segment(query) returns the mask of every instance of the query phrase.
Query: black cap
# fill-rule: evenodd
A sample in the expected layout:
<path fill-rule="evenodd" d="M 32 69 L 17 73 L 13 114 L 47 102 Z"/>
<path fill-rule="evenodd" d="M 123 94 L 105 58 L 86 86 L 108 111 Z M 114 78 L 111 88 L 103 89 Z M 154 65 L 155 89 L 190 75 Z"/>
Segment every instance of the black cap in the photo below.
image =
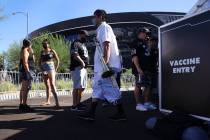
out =
<path fill-rule="evenodd" d="M 80 29 L 79 34 L 83 34 L 87 36 L 89 36 L 89 34 L 87 30 L 81 30 Z"/>
<path fill-rule="evenodd" d="M 149 29 L 144 27 L 145 28 L 142 28 L 138 30 L 138 35 L 140 33 L 144 33 L 149 34 L 150 32 L 150 30 Z"/>

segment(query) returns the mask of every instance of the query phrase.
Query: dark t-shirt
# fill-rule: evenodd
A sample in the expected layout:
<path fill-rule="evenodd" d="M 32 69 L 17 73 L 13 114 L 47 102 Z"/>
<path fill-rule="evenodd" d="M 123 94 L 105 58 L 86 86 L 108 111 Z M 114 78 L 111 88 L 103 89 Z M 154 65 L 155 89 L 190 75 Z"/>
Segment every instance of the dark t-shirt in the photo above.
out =
<path fill-rule="evenodd" d="M 85 64 L 85 69 L 89 63 L 89 61 L 88 52 L 86 47 L 84 43 L 83 43 L 79 40 L 77 40 L 73 42 L 71 46 L 71 50 L 70 55 L 71 53 L 71 59 L 70 70 L 72 71 L 77 67 L 81 65 L 79 61 L 77 61 L 74 57 L 75 54 L 78 54 L 82 60 L 83 60 Z"/>
<path fill-rule="evenodd" d="M 147 45 L 145 41 L 140 40 L 136 40 L 131 43 L 131 49 L 132 49 L 131 53 L 132 57 L 137 56 L 139 60 L 139 63 L 140 67 L 143 71 L 143 72 L 147 71 L 148 72 L 155 73 L 157 70 L 158 51 L 158 50 L 159 49 L 155 48 L 150 49 Z M 134 74 L 138 74 L 136 67 L 134 63 L 132 63 L 132 73 Z"/>

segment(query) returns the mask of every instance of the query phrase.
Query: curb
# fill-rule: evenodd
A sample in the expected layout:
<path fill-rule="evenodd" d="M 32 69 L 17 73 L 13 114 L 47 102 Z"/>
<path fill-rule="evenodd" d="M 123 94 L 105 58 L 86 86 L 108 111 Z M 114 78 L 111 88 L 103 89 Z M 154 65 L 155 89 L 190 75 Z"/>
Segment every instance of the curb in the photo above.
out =
<path fill-rule="evenodd" d="M 16 100 L 19 99 L 19 92 L 14 92 L 16 93 L 4 93 L 0 94 L 0 101 Z M 30 91 L 28 97 L 29 98 L 42 98 L 46 97 L 46 95 L 45 91 L 41 90 L 37 91 Z M 72 96 L 72 90 L 58 90 L 57 93 L 58 96 Z M 119 90 L 124 91 L 131 91 L 135 88 L 122 88 Z M 84 94 L 90 94 L 92 93 L 92 89 L 86 89 Z"/>

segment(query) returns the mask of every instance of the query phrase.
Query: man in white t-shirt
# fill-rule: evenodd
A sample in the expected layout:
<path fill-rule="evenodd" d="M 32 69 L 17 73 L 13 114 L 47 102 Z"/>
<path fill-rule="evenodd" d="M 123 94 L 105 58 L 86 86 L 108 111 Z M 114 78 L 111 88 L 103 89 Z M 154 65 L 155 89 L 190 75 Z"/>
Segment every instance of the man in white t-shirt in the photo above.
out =
<path fill-rule="evenodd" d="M 103 67 L 102 60 L 99 58 L 104 57 L 102 58 L 107 66 L 115 73 L 114 75 L 121 71 L 121 63 L 118 46 L 117 44 L 116 37 L 111 27 L 111 26 L 106 23 L 106 12 L 103 10 L 99 9 L 94 12 L 94 17 L 93 21 L 94 23 L 97 27 L 97 35 L 95 41 L 96 45 L 96 49 L 94 59 L 94 70 L 93 89 L 92 100 L 90 108 L 87 113 L 83 114 L 78 117 L 85 120 L 95 120 L 95 111 L 99 100 L 106 100 L 110 103 L 117 107 L 117 113 L 109 118 L 112 120 L 117 121 L 127 120 L 126 119 L 122 105 L 121 98 L 121 93 L 118 86 L 116 86 L 116 79 L 112 77 L 104 78 L 102 75 L 105 71 Z M 97 49 L 102 47 L 102 50 Z"/>

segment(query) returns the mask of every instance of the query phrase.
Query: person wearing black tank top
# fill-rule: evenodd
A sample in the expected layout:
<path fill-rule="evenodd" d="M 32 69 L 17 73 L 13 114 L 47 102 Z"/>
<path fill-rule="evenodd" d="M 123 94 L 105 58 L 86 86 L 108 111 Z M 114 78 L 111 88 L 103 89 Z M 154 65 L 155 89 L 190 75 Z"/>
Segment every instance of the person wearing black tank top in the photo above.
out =
<path fill-rule="evenodd" d="M 51 104 L 50 99 L 50 94 L 52 91 L 55 101 L 56 106 L 58 109 L 59 105 L 58 98 L 57 96 L 55 82 L 55 78 L 56 72 L 59 66 L 59 58 L 55 50 L 51 49 L 50 44 L 50 42 L 46 39 L 45 39 L 42 44 L 43 46 L 43 50 L 41 52 L 39 64 L 40 64 L 40 67 L 43 73 L 43 77 L 46 88 L 46 95 L 47 97 L 46 102 L 45 102 L 41 105 L 46 106 Z M 54 59 L 56 62 L 56 67 L 54 61 Z"/>
<path fill-rule="evenodd" d="M 32 43 L 28 39 L 24 39 L 23 41 L 23 45 L 21 49 L 20 56 L 20 62 L 19 66 L 20 78 L 22 85 L 21 84 L 20 97 L 20 101 L 19 110 L 23 112 L 30 112 L 34 110 L 29 106 L 27 104 L 27 99 L 29 91 L 31 88 L 31 83 L 33 79 L 32 72 L 33 74 L 34 62 L 33 51 L 32 47 Z"/>

